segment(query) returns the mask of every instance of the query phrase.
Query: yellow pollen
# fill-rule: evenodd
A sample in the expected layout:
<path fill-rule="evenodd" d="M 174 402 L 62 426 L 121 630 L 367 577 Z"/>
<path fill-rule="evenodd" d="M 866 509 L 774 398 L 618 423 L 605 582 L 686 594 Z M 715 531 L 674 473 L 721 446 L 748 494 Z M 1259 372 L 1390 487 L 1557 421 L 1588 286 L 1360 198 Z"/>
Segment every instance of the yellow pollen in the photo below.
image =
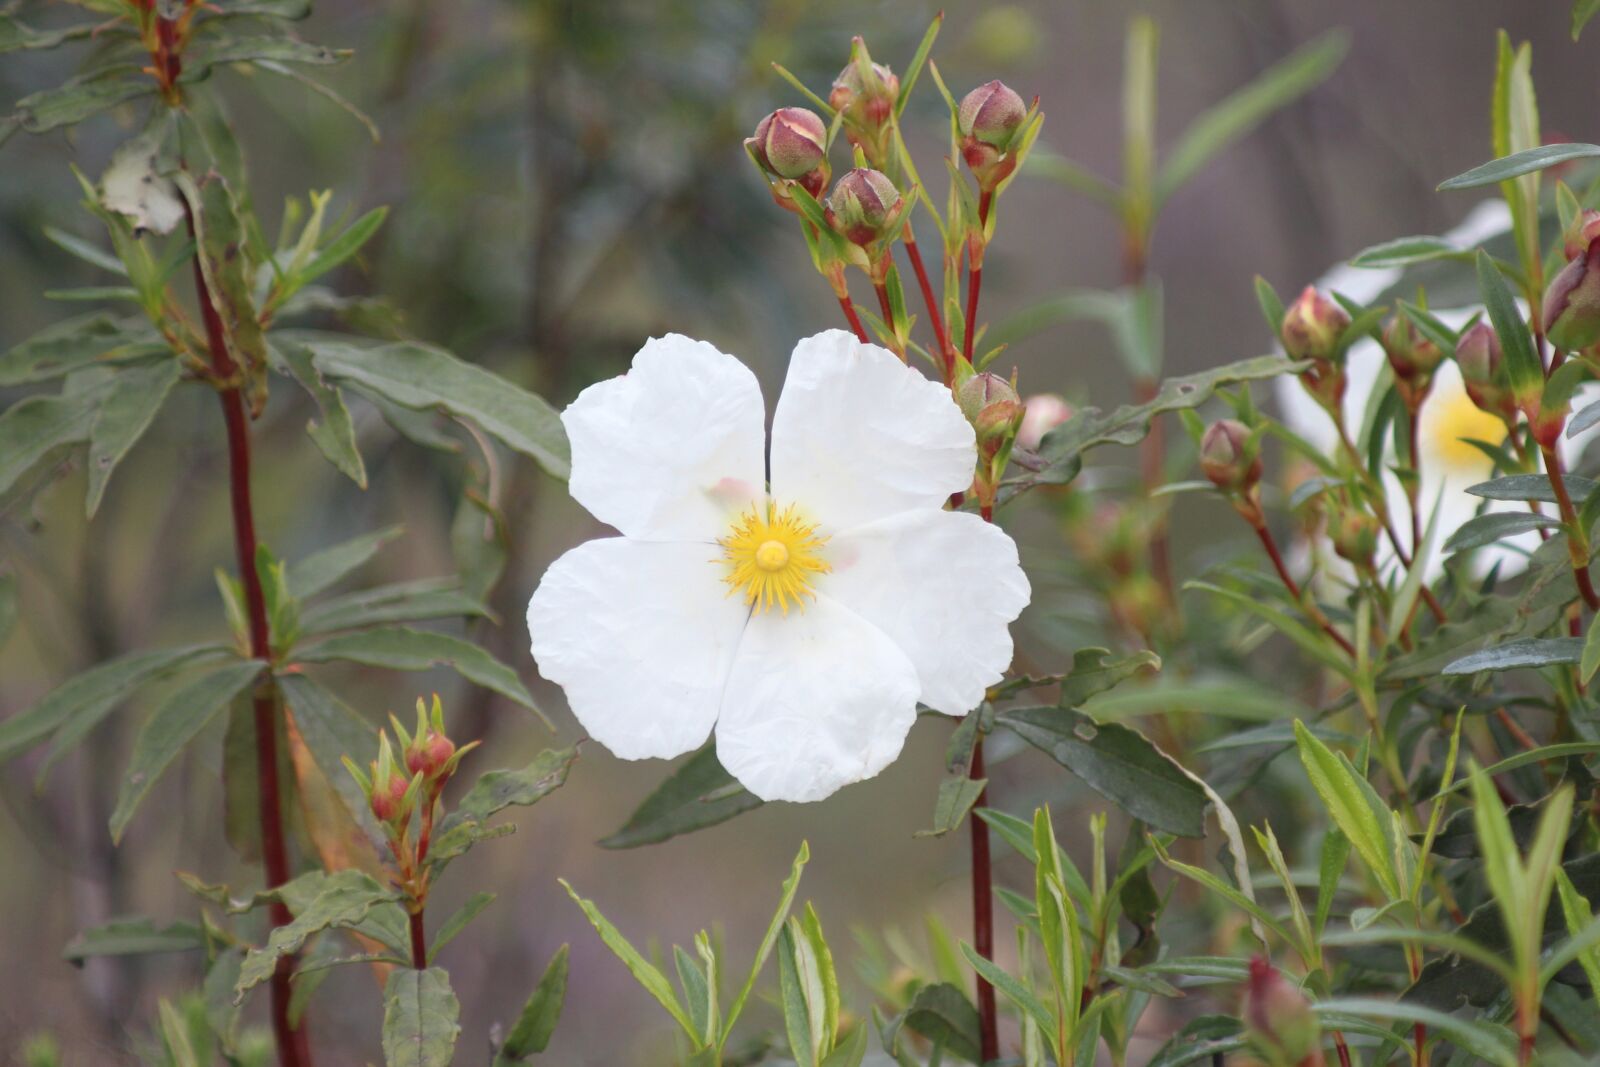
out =
<path fill-rule="evenodd" d="M 792 504 L 782 510 L 771 504 L 752 506 L 733 524 L 728 535 L 718 540 L 724 551 L 721 561 L 730 570 L 723 580 L 730 585 L 730 595 L 741 593 L 746 604 L 758 612 L 777 607 L 785 616 L 792 604 L 804 608 L 804 598 L 816 596 L 811 577 L 832 569 L 819 555 L 828 538 L 816 535 L 817 524 L 804 521 Z"/>
<path fill-rule="evenodd" d="M 1474 404 L 1461 386 L 1452 382 L 1453 389 L 1440 382 L 1422 408 L 1420 435 L 1432 461 L 1457 474 L 1487 476 L 1492 468 L 1490 459 L 1469 441 L 1475 440 L 1497 445 L 1504 441 L 1506 433 L 1504 423 L 1497 417 L 1481 410 Z"/>

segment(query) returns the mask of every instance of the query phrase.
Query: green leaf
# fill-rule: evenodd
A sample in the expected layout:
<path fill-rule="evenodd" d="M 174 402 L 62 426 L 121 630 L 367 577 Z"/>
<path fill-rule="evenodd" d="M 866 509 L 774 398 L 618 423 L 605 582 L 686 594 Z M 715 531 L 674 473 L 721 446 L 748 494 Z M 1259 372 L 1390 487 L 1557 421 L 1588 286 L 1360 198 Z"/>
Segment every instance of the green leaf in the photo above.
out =
<path fill-rule="evenodd" d="M 27 26 L 10 14 L 0 14 L 0 55 L 11 51 L 52 49 L 67 41 L 90 37 L 99 27 L 98 23 L 84 23 L 46 31 L 39 31 Z"/>
<path fill-rule="evenodd" d="M 1554 516 L 1530 513 L 1512 512 L 1494 512 L 1476 516 L 1465 523 L 1452 534 L 1444 546 L 1445 552 L 1455 552 L 1478 548 L 1535 529 L 1562 525 L 1560 520 Z"/>
<path fill-rule="evenodd" d="M 1055 1026 L 1054 1018 L 1044 1004 L 1019 981 L 994 963 L 980 955 L 969 944 L 962 942 L 961 950 L 977 973 L 1007 997 L 1045 1033 L 1054 1033 Z"/>
<path fill-rule="evenodd" d="M 672 1017 L 693 1042 L 699 1038 L 692 1020 L 678 1001 L 670 983 L 664 974 L 641 955 L 610 921 L 602 915 L 593 901 L 581 898 L 565 879 L 557 880 L 583 911 L 606 945 L 625 965 L 639 983 Z"/>
<path fill-rule="evenodd" d="M 438 967 L 421 970 L 396 967 L 390 974 L 385 986 L 382 1043 L 387 1067 L 449 1067 L 453 1060 L 456 1041 L 460 1031 L 460 1004 L 450 986 L 447 972 Z"/>
<path fill-rule="evenodd" d="M 228 664 L 206 672 L 168 696 L 143 725 L 135 740 L 129 763 L 109 825 L 113 842 L 119 842 L 129 821 L 154 783 L 188 743 L 260 675 L 263 665 L 260 661 L 242 661 Z"/>
<path fill-rule="evenodd" d="M 767 959 L 771 953 L 791 907 L 804 868 L 810 857 L 808 842 L 802 841 L 788 877 L 784 882 L 781 890 L 779 904 L 759 947 L 748 977 L 727 1011 L 719 1047 L 725 1045 Z"/>
<path fill-rule="evenodd" d="M 1573 0 L 1572 9 L 1572 37 L 1574 41 L 1578 40 L 1582 30 L 1585 26 L 1600 10 L 1600 0 Z"/>
<path fill-rule="evenodd" d="M 326 930 L 350 928 L 361 924 L 376 907 L 399 900 L 395 892 L 380 885 L 370 876 L 358 870 L 347 869 L 324 875 L 312 882 L 320 890 L 300 907 L 290 907 L 295 913 L 291 922 L 272 929 L 264 947 L 250 950 L 242 964 L 234 992 L 237 1004 L 250 989 L 273 976 L 280 958 L 298 953 L 309 937 Z"/>
<path fill-rule="evenodd" d="M 342 765 L 342 757 L 348 756 L 359 764 L 365 764 L 375 752 L 377 728 L 323 687 L 306 675 L 295 672 L 287 672 L 277 676 L 277 685 L 298 730 L 318 768 L 340 796 L 346 809 L 360 826 L 376 830 L 366 797 Z"/>
<path fill-rule="evenodd" d="M 157 93 L 154 80 L 140 73 L 133 64 L 106 67 L 74 78 L 58 87 L 33 93 L 19 100 L 11 117 L 26 132 L 39 133 L 78 123 L 119 105 Z"/>
<path fill-rule="evenodd" d="M 62 959 L 80 966 L 88 958 L 111 956 L 123 956 L 199 950 L 207 947 L 201 928 L 192 923 L 176 922 L 159 927 L 150 919 L 141 917 L 115 920 L 79 933 L 63 950 Z"/>
<path fill-rule="evenodd" d="M 88 482 L 86 512 L 91 519 L 97 511 L 112 473 L 127 453 L 154 421 L 172 388 L 181 377 L 177 359 L 169 359 L 146 366 L 131 368 L 118 374 L 113 381 L 113 388 L 99 409 L 89 431 Z"/>
<path fill-rule="evenodd" d="M 509 1067 L 525 1060 L 534 1053 L 545 1051 L 559 1020 L 565 997 L 568 972 L 569 945 L 563 944 L 557 951 L 498 1053 L 493 1067 Z"/>
<path fill-rule="evenodd" d="M 9 759 L 30 748 L 57 728 L 70 735 L 74 743 L 142 686 L 198 659 L 228 653 L 224 647 L 215 645 L 197 645 L 128 653 L 96 665 L 68 679 L 33 706 L 0 722 L 0 760 Z M 64 752 L 67 746 L 56 746 Z"/>
<path fill-rule="evenodd" d="M 1506 32 L 1502 28 L 1497 35 L 1497 60 L 1491 111 L 1493 148 L 1502 157 L 1536 148 L 1541 144 L 1537 107 L 1531 72 L 1531 46 L 1526 42 L 1514 50 Z M 1523 270 L 1531 276 L 1538 266 L 1540 253 L 1538 228 L 1539 172 L 1535 171 L 1500 182 L 1500 190 L 1511 212 L 1513 235 Z"/>
<path fill-rule="evenodd" d="M 1285 310 L 1281 299 L 1268 281 L 1260 275 L 1256 275 L 1253 282 L 1258 304 L 1274 338 L 1280 337 Z"/>
<path fill-rule="evenodd" d="M 1091 699 L 1129 679 L 1147 671 L 1155 672 L 1161 669 L 1161 659 L 1152 652 L 1144 650 L 1126 656 L 1114 657 L 1104 648 L 1091 647 L 1079 649 L 1074 654 L 1072 667 L 1062 681 L 1057 705 L 1066 708 L 1078 708 Z"/>
<path fill-rule="evenodd" d="M 1008 728 L 1076 774 L 1086 784 L 1125 811 L 1156 829 L 1186 837 L 1203 837 L 1207 798 L 1203 790 L 1167 755 L 1131 727 L 1115 723 L 1099 723 L 1084 713 L 1064 708 L 1033 707 L 1006 710 L 997 714 L 997 724 Z"/>
<path fill-rule="evenodd" d="M 1255 128 L 1273 112 L 1280 110 L 1324 81 L 1341 63 L 1349 47 L 1349 34 L 1339 31 L 1325 34 L 1267 69 L 1253 81 L 1202 113 L 1187 129 L 1165 162 L 1155 187 L 1158 204 L 1165 200 L 1215 156 Z"/>
<path fill-rule="evenodd" d="M 341 62 L 352 54 L 351 50 L 330 48 L 284 36 L 253 36 L 220 40 L 208 48 L 196 49 L 194 55 L 187 56 L 182 81 L 189 82 L 203 79 L 212 66 L 261 61 L 317 65 L 331 65 Z"/>
<path fill-rule="evenodd" d="M 1239 889 L 1203 868 L 1184 863 L 1172 858 L 1164 846 L 1152 837 L 1157 857 L 1163 865 L 1207 888 L 1250 916 L 1254 922 L 1259 923 L 1287 943 L 1294 944 L 1294 938 L 1291 931 L 1281 924 L 1273 914 Z"/>
<path fill-rule="evenodd" d="M 1553 760 L 1595 755 L 1600 752 L 1600 742 L 1565 742 L 1522 751 L 1484 768 L 1483 773 L 1492 778 L 1521 767 Z M 1452 793 L 1467 787 L 1471 779 L 1464 777 L 1441 791 L 1440 795 Z"/>
<path fill-rule="evenodd" d="M 1556 496 L 1547 476 L 1543 474 L 1530 475 L 1508 475 L 1470 486 L 1464 492 L 1489 500 L 1530 501 L 1556 503 Z M 1573 500 L 1584 500 L 1600 484 L 1589 479 L 1568 475 L 1564 480 L 1564 485 Z"/>
<path fill-rule="evenodd" d="M 1314 788 L 1322 799 L 1330 815 L 1382 886 L 1390 901 L 1402 897 L 1400 880 L 1394 866 L 1394 844 L 1392 818 L 1370 785 L 1342 755 L 1334 753 L 1297 719 L 1295 733 L 1301 761 Z"/>
<path fill-rule="evenodd" d="M 1489 255 L 1481 249 L 1476 253 L 1476 266 L 1479 288 L 1491 322 L 1503 349 L 1508 383 L 1513 393 L 1519 396 L 1530 395 L 1530 391 L 1543 387 L 1544 372 L 1524 319 L 1499 269 Z"/>
<path fill-rule="evenodd" d="M 480 892 L 473 895 L 441 924 L 428 949 L 427 958 L 430 965 L 441 949 L 462 932 L 471 921 L 496 898 L 496 894 L 489 892 Z"/>
<path fill-rule="evenodd" d="M 1412 1002 L 1362 998 L 1338 998 L 1317 1003 L 1312 1006 L 1319 1016 L 1348 1015 L 1423 1024 L 1426 1028 L 1445 1035 L 1463 1050 L 1498 1067 L 1513 1067 L 1517 1063 L 1512 1036 L 1504 1027 L 1485 1022 L 1478 1022 L 1445 1013 Z"/>
<path fill-rule="evenodd" d="M 356 438 L 354 425 L 340 390 L 325 381 L 314 365 L 314 352 L 307 346 L 274 334 L 268 344 L 268 359 L 292 376 L 312 397 L 324 417 L 322 422 L 307 421 L 307 433 L 332 465 L 363 489 L 367 488 L 367 476 Z"/>
<path fill-rule="evenodd" d="M 306 608 L 301 619 L 303 631 L 309 636 L 347 629 L 388 623 L 421 621 L 442 618 L 482 617 L 488 615 L 488 609 L 482 602 L 461 592 L 455 579 L 447 577 L 397 583 L 338 596 Z"/>
<path fill-rule="evenodd" d="M 636 809 L 622 828 L 598 842 L 602 847 L 614 849 L 632 848 L 660 842 L 675 836 L 715 825 L 761 805 L 762 801 L 743 788 L 717 761 L 714 743 L 708 743 L 669 775 Z"/>
<path fill-rule="evenodd" d="M 81 393 L 27 397 L 0 413 L 0 495 L 9 492 L 26 473 L 55 449 L 87 440 L 106 392 L 101 388 L 92 388 Z"/>
<path fill-rule="evenodd" d="M 1580 681 L 1586 685 L 1591 681 L 1597 669 L 1600 669 L 1600 626 L 1591 620 L 1580 656 Z"/>
<path fill-rule="evenodd" d="M 805 951 L 795 933 L 796 922 L 792 920 L 781 928 L 777 950 L 779 975 L 779 997 L 790 1054 L 800 1067 L 816 1067 L 830 1035 L 823 1034 L 817 1001 L 821 995 L 820 987 L 815 982 L 815 972 L 804 955 Z M 685 969 L 680 963 L 680 978 L 685 974 Z M 701 1019 L 700 1013 L 696 1012 L 697 1022 Z M 703 1034 L 705 1025 L 702 1020 L 701 1027 Z M 704 986 L 703 976 L 699 981 Z"/>
<path fill-rule="evenodd" d="M 933 829 L 915 832 L 917 837 L 942 836 L 958 828 L 971 808 L 978 800 L 987 784 L 987 779 L 972 779 L 963 775 L 953 775 L 942 779 L 936 798 Z"/>
<path fill-rule="evenodd" d="M 491 817 L 509 806 L 531 806 L 564 784 L 571 766 L 577 757 L 577 748 L 542 751 L 531 763 L 519 770 L 491 770 L 480 777 L 447 817 L 436 826 L 434 844 L 429 854 L 429 864 L 441 864 L 461 854 L 476 840 Z"/>
<path fill-rule="evenodd" d="M 392 670 L 419 671 L 447 665 L 472 682 L 503 695 L 521 705 L 537 712 L 533 699 L 512 669 L 475 644 L 449 635 L 400 627 L 385 627 L 358 631 L 332 637 L 296 651 L 295 658 L 303 662 L 348 661 Z"/>
<path fill-rule="evenodd" d="M 12 574 L 0 572 L 0 649 L 4 648 L 5 644 L 13 629 L 18 618 L 19 598 L 17 578 Z M 0 732 L 4 731 L 9 720 L 0 723 Z"/>
<path fill-rule="evenodd" d="M 1371 246 L 1359 252 L 1348 261 L 1351 266 L 1361 268 L 1379 268 L 1403 266 L 1449 258 L 1464 258 L 1469 254 L 1443 238 L 1434 236 L 1412 236 L 1398 238 Z"/>
<path fill-rule="evenodd" d="M 896 1022 L 944 1049 L 973 1063 L 980 1062 L 979 1015 L 963 990 L 947 982 L 922 985 Z"/>
<path fill-rule="evenodd" d="M 112 364 L 168 353 L 167 347 L 146 323 L 117 320 L 103 312 L 63 320 L 43 330 L 0 355 L 0 386 L 23 384 L 57 378 L 91 366 Z M 53 232 L 58 243 L 68 239 L 69 235 Z M 108 258 L 109 263 L 121 268 L 120 261 Z"/>
<path fill-rule="evenodd" d="M 1502 671 L 1515 669 L 1581 662 L 1584 640 L 1579 638 L 1563 637 L 1559 638 L 1532 638 L 1517 640 L 1482 650 L 1460 658 L 1445 666 L 1441 672 L 1445 675 L 1466 675 L 1484 671 Z"/>
<path fill-rule="evenodd" d="M 1488 186 L 1574 160 L 1600 156 L 1600 146 L 1590 144 L 1562 143 L 1545 145 L 1517 152 L 1478 166 L 1439 184 L 1438 191 L 1467 189 Z M 1600 0 L 1588 0 L 1591 4 L 1600 3 Z"/>
<path fill-rule="evenodd" d="M 395 525 L 370 533 L 364 534 L 313 553 L 297 564 L 291 565 L 288 572 L 288 584 L 298 597 L 305 599 L 322 592 L 369 561 L 384 545 L 400 536 L 405 531 L 403 526 Z"/>
<path fill-rule="evenodd" d="M 388 207 L 379 207 L 369 211 L 343 230 L 319 249 L 313 258 L 296 275 L 295 280 L 299 285 L 303 285 L 325 274 L 355 255 L 376 232 L 387 218 Z"/>
<path fill-rule="evenodd" d="M 400 406 L 419 411 L 440 410 L 473 423 L 514 450 L 532 458 L 551 475 L 564 480 L 570 472 L 570 450 L 557 412 L 545 400 L 482 368 L 464 362 L 440 348 L 404 342 L 363 348 L 338 342 L 313 343 L 316 367 L 330 378 L 357 383 Z"/>

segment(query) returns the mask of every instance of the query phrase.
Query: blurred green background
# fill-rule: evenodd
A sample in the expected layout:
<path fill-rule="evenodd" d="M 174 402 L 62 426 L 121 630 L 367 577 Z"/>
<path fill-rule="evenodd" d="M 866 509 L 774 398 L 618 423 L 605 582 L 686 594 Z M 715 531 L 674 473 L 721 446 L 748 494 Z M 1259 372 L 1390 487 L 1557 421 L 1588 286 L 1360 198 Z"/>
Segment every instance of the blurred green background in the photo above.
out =
<path fill-rule="evenodd" d="M 346 113 L 292 84 L 222 76 L 269 226 L 284 196 L 332 187 L 335 216 L 391 204 L 388 224 L 339 283 L 344 292 L 384 296 L 406 334 L 438 342 L 564 404 L 586 384 L 619 372 L 644 338 L 672 330 L 705 338 L 753 364 L 772 398 L 794 339 L 841 323 L 827 287 L 811 269 L 793 219 L 774 209 L 739 142 L 767 110 L 799 100 L 767 67 L 778 59 L 823 94 L 859 32 L 880 62 L 903 67 L 934 10 L 923 3 L 546 0 L 320 0 L 303 36 L 357 51 L 329 80 L 382 128 L 376 144 Z M 1328 27 L 1348 27 L 1354 47 L 1333 79 L 1202 172 L 1169 206 L 1154 237 L 1152 269 L 1165 279 L 1169 375 L 1258 354 L 1268 344 L 1249 282 L 1259 272 L 1288 294 L 1358 248 L 1396 235 L 1444 231 L 1474 202 L 1433 192 L 1436 182 L 1486 159 L 1494 29 L 1532 40 L 1545 130 L 1590 141 L 1597 87 L 1592 51 L 1567 40 L 1568 4 L 1519 0 L 1089 2 L 950 5 L 935 57 L 955 93 L 996 76 L 1043 103 L 1046 145 L 1111 178 L 1119 172 L 1121 41 L 1128 17 L 1147 12 L 1162 23 L 1158 143 L 1165 145 L 1206 105 Z M 717 828 L 632 853 L 596 848 L 666 773 L 666 764 L 624 764 L 590 744 L 566 787 L 521 817 L 517 835 L 476 851 L 443 882 L 435 915 L 484 887 L 500 898 L 444 956 L 464 1005 L 461 1062 L 476 1062 L 491 1023 L 512 1018 L 554 949 L 574 945 L 569 1003 L 548 1062 L 593 1065 L 666 1063 L 668 1025 L 554 882 L 565 876 L 635 940 L 681 941 L 720 920 L 737 961 L 748 959 L 801 837 L 814 855 L 802 885 L 847 961 L 852 927 L 917 929 L 930 911 L 967 936 L 966 839 L 912 838 L 930 819 L 946 728 L 924 721 L 892 769 L 817 806 L 771 805 Z M 57 1032 L 72 1064 L 121 1064 L 155 997 L 193 979 L 185 960 L 60 962 L 60 948 L 78 930 L 116 914 L 192 915 L 171 871 L 251 883 L 223 838 L 217 745 L 168 776 L 119 849 L 104 831 L 138 706 L 113 720 L 35 790 L 33 762 L 8 765 L 0 793 L 0 1054 L 41 1028 Z M 220 633 L 212 567 L 231 565 L 220 418 L 204 390 L 186 390 L 126 464 L 94 526 L 81 519 L 82 472 L 68 469 L 36 503 L 0 511 L 0 565 L 22 577 L 23 622 L 0 653 L 0 714 L 15 713 L 78 669 L 128 649 Z M 471 460 L 398 441 L 373 410 L 358 410 L 372 484 L 363 494 L 327 466 L 305 438 L 306 402 L 282 390 L 257 426 L 258 510 L 265 540 L 287 558 L 382 525 L 403 521 L 408 535 L 379 558 L 371 577 L 394 581 L 450 571 L 449 525 Z M 96 175 L 129 129 L 102 118 L 65 136 L 17 137 L 0 149 L 0 349 L 71 311 L 39 294 L 96 279 L 42 235 L 46 225 L 98 239 L 68 166 Z M 1118 284 L 1118 233 L 1103 209 L 1059 187 L 1023 178 L 1004 202 L 983 295 L 992 320 L 1067 287 Z M 512 563 L 494 601 L 502 622 L 470 630 L 535 684 L 521 613 L 539 573 L 558 554 L 601 529 L 529 464 L 504 458 L 492 481 L 511 511 Z M 455 677 L 348 675 L 346 699 L 376 716 L 439 688 L 460 738 L 484 737 L 479 768 L 522 760 L 551 740 L 524 711 L 464 688 Z M 1069 550 L 1042 509 L 1009 517 L 1040 595 L 1017 629 L 1023 663 L 1058 667 L 1079 644 L 1123 641 L 1085 621 L 1060 578 Z M 1059 326 L 1008 351 L 1027 393 L 1052 390 L 1107 406 L 1127 399 L 1128 383 L 1100 326 Z M 330 979 L 311 1023 L 327 1064 L 376 1060 L 378 991 L 365 971 L 346 968 Z M 1030 753 L 993 769 L 993 803 L 1018 812 L 1049 800 L 1069 838 L 1102 803 Z M 1244 533 L 1218 501 L 1184 496 L 1173 514 L 1180 578 Z M 906 120 L 924 175 L 938 174 L 946 120 L 931 82 L 923 81 Z M 0 98 L 7 102 L 70 73 L 65 53 L 0 61 Z M 1202 944 L 1213 935 L 1180 899 L 1168 918 Z M 579 734 L 556 689 L 537 683 L 566 740 Z"/>

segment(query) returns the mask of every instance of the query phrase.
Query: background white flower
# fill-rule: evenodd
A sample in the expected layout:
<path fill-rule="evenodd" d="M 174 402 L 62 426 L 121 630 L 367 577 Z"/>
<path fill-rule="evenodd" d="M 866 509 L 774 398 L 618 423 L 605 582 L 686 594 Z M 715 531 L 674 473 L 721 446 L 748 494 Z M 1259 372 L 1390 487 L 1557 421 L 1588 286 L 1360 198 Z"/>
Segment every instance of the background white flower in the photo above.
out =
<path fill-rule="evenodd" d="M 1425 529 L 1434 499 L 1440 499 L 1439 529 L 1425 578 L 1430 582 L 1442 574 L 1445 558 L 1440 551 L 1450 535 L 1477 513 L 1486 502 L 1467 493 L 1466 489 L 1493 476 L 1489 458 L 1462 438 L 1500 441 L 1505 434 L 1499 420 L 1477 409 L 1467 396 L 1457 364 L 1448 357 L 1435 372 L 1432 390 L 1421 411 L 1422 475 L 1418 497 Z M 1341 446 L 1330 418 L 1294 377 L 1280 377 L 1273 382 L 1284 424 L 1326 454 L 1335 455 Z M 1344 401 L 1345 419 L 1353 437 L 1361 425 L 1375 386 L 1383 379 L 1388 360 L 1377 342 L 1365 338 L 1352 345 L 1347 354 L 1347 389 Z M 1321 292 L 1336 292 L 1365 305 L 1375 302 L 1402 279 L 1399 268 L 1363 269 L 1340 264 L 1314 283 Z M 1443 239 L 1467 251 L 1510 229 L 1510 213 L 1501 199 L 1482 202 Z M 1526 567 L 1527 554 L 1540 544 L 1538 533 L 1531 530 L 1474 552 L 1473 573 L 1481 576 L 1498 564 L 1502 575 L 1513 575 Z M 1393 521 L 1403 540 L 1409 536 L 1410 515 L 1404 491 L 1392 473 L 1385 476 Z M 1447 325 L 1458 329 L 1484 310 L 1479 306 L 1430 310 Z M 1570 468 L 1596 430 L 1560 442 L 1561 459 Z M 1396 562 L 1394 550 L 1386 538 L 1379 538 L 1378 563 L 1381 571 Z M 1486 511 L 1524 511 L 1527 505 L 1513 501 L 1488 501 Z M 1328 565 L 1348 574 L 1342 560 L 1330 559 Z"/>
<path fill-rule="evenodd" d="M 844 331 L 828 331 L 797 344 L 772 422 L 769 497 L 762 395 L 751 370 L 713 346 L 676 335 L 651 340 L 636 354 L 630 373 L 587 388 L 562 415 L 572 446 L 571 495 L 623 536 L 585 542 L 551 564 L 528 606 L 532 651 L 544 676 L 562 686 L 575 715 L 593 737 L 622 758 L 672 757 L 699 747 L 715 727 L 718 759 L 746 788 L 765 800 L 814 801 L 879 772 L 898 755 L 920 702 L 946 714 L 965 714 L 1001 676 L 1013 653 L 1008 627 L 1029 601 L 1030 590 L 1009 535 L 973 515 L 943 510 L 948 497 L 970 485 L 975 461 L 975 435 L 945 388 Z"/>

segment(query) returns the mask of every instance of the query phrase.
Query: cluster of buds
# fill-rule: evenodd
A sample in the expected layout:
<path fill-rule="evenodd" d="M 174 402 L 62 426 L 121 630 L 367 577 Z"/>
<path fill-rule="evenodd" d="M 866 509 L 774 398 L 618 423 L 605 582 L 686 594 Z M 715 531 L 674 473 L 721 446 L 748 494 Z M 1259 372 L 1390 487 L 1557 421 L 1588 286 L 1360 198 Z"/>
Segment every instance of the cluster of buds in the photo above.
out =
<path fill-rule="evenodd" d="M 1234 419 L 1221 419 L 1209 426 L 1201 437 L 1199 460 L 1203 473 L 1230 501 L 1236 510 L 1255 528 L 1265 522 L 1260 503 L 1259 486 L 1263 471 L 1263 462 L 1260 455 L 1259 436 L 1243 423 Z"/>
<path fill-rule="evenodd" d="M 786 107 L 773 112 L 760 121 L 751 137 L 744 142 L 747 152 L 769 179 L 774 200 L 787 210 L 798 211 L 791 190 L 796 184 L 815 199 L 821 197 L 832 174 L 827 157 L 827 130 L 821 118 L 810 110 L 797 107 Z"/>
<path fill-rule="evenodd" d="M 1578 353 L 1600 344 L 1600 212 L 1586 212 L 1576 220 L 1565 236 L 1565 250 L 1569 261 L 1550 283 L 1546 291 L 1542 310 L 1544 333 L 1559 352 Z"/>
<path fill-rule="evenodd" d="M 1352 320 L 1343 308 L 1311 286 L 1307 286 L 1295 302 L 1286 309 L 1280 331 L 1280 339 L 1288 356 L 1295 361 L 1309 361 L 1311 365 L 1300 374 L 1300 379 L 1309 394 L 1337 420 L 1342 418 L 1340 411 L 1346 387 L 1344 334 Z"/>
<path fill-rule="evenodd" d="M 1301 991 L 1264 958 L 1257 955 L 1251 962 L 1240 1014 L 1244 1023 L 1250 1048 L 1269 1067 L 1323 1067 L 1325 1060 L 1321 1047 L 1322 1033 L 1320 1023 L 1310 1003 Z"/>
<path fill-rule="evenodd" d="M 1431 388 L 1434 375 L 1444 358 L 1444 354 L 1437 344 L 1427 338 L 1403 312 L 1396 311 L 1387 322 L 1381 336 L 1381 345 L 1394 374 L 1397 392 L 1409 413 L 1414 415 L 1419 411 Z"/>
<path fill-rule="evenodd" d="M 971 91 L 963 99 L 957 111 L 957 126 L 961 139 L 960 148 L 963 159 L 979 183 L 980 192 L 991 193 L 1014 172 L 1020 160 L 1020 154 L 1014 151 L 1029 116 L 1029 110 L 1020 95 L 1000 81 L 993 80 Z"/>
<path fill-rule="evenodd" d="M 1015 388 L 1015 376 L 1009 381 L 991 373 L 984 372 L 972 375 L 956 389 L 955 398 L 959 408 L 974 428 L 978 452 L 977 464 L 972 490 L 985 517 L 991 515 L 999 483 L 1026 415 L 1026 409 Z"/>
<path fill-rule="evenodd" d="M 852 146 L 860 150 L 867 161 L 878 168 L 889 166 L 892 156 L 894 123 L 900 87 L 899 79 L 890 68 L 871 59 L 863 39 L 857 35 L 852 41 L 850 60 L 835 79 L 829 93 L 828 104 L 842 115 L 844 131 Z"/>

